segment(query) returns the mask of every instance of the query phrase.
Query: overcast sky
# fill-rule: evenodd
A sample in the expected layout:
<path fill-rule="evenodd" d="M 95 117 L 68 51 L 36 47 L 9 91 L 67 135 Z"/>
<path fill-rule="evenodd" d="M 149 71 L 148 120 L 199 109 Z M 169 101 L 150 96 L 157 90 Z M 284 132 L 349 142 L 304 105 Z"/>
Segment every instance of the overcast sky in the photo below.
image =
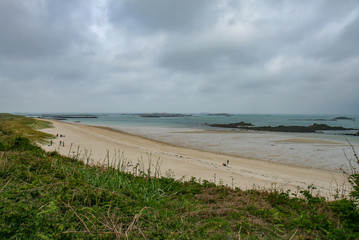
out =
<path fill-rule="evenodd" d="M 359 113 L 359 0 L 334 0 L 330 1 L 312 0 L 262 0 L 94 0 L 0 0 L 0 112 L 187 112 L 276 113 Z"/>

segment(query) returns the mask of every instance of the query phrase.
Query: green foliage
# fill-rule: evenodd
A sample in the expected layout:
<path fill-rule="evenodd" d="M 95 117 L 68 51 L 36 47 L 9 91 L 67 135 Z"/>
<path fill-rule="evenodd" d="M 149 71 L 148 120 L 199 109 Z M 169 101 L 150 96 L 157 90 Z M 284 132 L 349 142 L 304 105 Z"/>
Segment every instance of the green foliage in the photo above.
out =
<path fill-rule="evenodd" d="M 25 116 L 8 114 L 4 113 L 0 113 L 0 142 L 4 142 L 6 146 L 11 145 L 11 137 L 20 136 L 25 137 L 30 140 L 31 143 L 42 142 L 46 141 L 48 139 L 53 137 L 52 135 L 41 132 L 35 129 L 47 128 L 52 126 L 51 123 L 44 121 L 26 117 Z"/>
<path fill-rule="evenodd" d="M 359 200 L 359 173 L 354 173 L 349 176 L 349 181 L 351 184 L 353 188 L 352 193 L 351 191 L 351 196 L 357 200 L 358 202 Z"/>
<path fill-rule="evenodd" d="M 139 177 L 114 168 L 90 166 L 71 158 L 64 157 L 55 152 L 45 153 L 25 138 L 12 131 L 1 131 L 2 137 L 0 143 L 7 148 L 0 151 L 0 239 L 240 239 L 359 239 L 359 215 L 355 202 L 345 199 L 329 202 L 324 199 L 311 194 L 312 186 L 301 192 L 301 196 L 291 197 L 290 192 L 266 191 L 232 189 L 205 181 L 201 184 L 194 178 L 187 182 L 182 182 L 169 178 L 150 177 L 143 173 Z"/>
<path fill-rule="evenodd" d="M 359 158 L 353 145 L 349 143 L 350 146 L 353 152 L 353 155 L 354 159 L 347 158 L 350 164 L 351 168 L 351 173 L 348 174 L 348 178 L 350 183 L 351 184 L 353 189 L 352 190 L 351 195 L 358 203 L 359 201 Z"/>
<path fill-rule="evenodd" d="M 340 200 L 329 203 L 330 207 L 333 211 L 340 219 L 341 223 L 345 229 L 351 230 L 349 231 L 352 232 L 359 232 L 359 213 L 357 207 L 354 202 L 347 199 L 344 199 Z"/>

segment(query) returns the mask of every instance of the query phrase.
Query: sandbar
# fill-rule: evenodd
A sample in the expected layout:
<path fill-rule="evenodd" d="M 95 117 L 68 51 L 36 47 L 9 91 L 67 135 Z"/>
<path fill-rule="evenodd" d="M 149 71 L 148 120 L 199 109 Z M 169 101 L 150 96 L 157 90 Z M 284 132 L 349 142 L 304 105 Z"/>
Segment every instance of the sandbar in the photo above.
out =
<path fill-rule="evenodd" d="M 93 164 L 106 164 L 110 162 L 116 165 L 115 161 L 120 158 L 125 159 L 128 166 L 127 171 L 132 172 L 139 163 L 147 169 L 150 163 L 153 172 L 160 170 L 161 176 L 173 177 L 177 179 L 188 180 L 194 177 L 200 181 L 206 180 L 231 187 L 238 187 L 243 190 L 252 189 L 275 189 L 279 191 L 290 190 L 295 193 L 301 190 L 306 190 L 309 185 L 315 186 L 316 190 L 312 192 L 333 200 L 333 194 L 339 193 L 345 195 L 350 188 L 343 174 L 327 171 L 300 167 L 252 159 L 188 148 L 154 140 L 120 131 L 113 128 L 86 125 L 53 120 L 45 120 L 52 123 L 54 127 L 40 130 L 54 135 L 53 144 L 42 144 L 42 148 L 47 151 L 56 151 L 65 156 L 76 156 L 79 160 L 88 161 Z M 229 161 L 228 166 L 222 166 Z"/>

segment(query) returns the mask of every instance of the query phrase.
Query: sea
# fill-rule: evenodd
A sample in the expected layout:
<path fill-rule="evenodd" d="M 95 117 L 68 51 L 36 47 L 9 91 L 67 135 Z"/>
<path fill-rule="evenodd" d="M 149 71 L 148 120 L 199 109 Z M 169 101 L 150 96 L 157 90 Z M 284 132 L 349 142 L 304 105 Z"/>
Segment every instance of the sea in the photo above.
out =
<path fill-rule="evenodd" d="M 359 129 L 359 114 L 351 115 L 307 115 L 299 114 L 295 115 L 273 114 L 210 114 L 206 113 L 192 114 L 186 114 L 170 116 L 166 114 L 158 114 L 166 117 L 154 117 L 154 115 L 146 115 L 130 113 L 90 113 L 98 118 L 68 118 L 64 121 L 83 124 L 109 127 L 133 134 L 160 141 L 190 148 L 244 157 L 249 161 L 253 159 L 309 168 L 340 172 L 350 167 L 349 161 L 355 161 L 354 151 L 359 152 L 359 136 L 351 136 L 346 134 L 356 134 L 359 130 L 333 131 L 321 131 L 314 133 L 289 133 L 243 130 L 239 129 L 217 128 L 209 126 L 209 124 L 220 123 L 220 124 L 244 122 L 253 124 L 255 126 L 308 126 L 316 123 L 355 129 Z M 61 115 L 75 116 L 81 114 L 74 113 L 67 114 L 61 113 Z M 30 116 L 42 116 L 41 113 L 33 114 Z"/>

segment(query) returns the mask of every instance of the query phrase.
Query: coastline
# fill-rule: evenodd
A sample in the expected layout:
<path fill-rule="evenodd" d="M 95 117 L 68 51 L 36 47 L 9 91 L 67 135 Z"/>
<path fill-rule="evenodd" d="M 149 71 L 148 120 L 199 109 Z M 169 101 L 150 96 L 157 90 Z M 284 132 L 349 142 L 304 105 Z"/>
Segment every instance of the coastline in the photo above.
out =
<path fill-rule="evenodd" d="M 105 127 L 77 124 L 53 120 L 45 120 L 52 123 L 54 127 L 40 130 L 54 135 L 58 134 L 65 135 L 65 137 L 58 137 L 53 140 L 53 146 L 44 145 L 40 146 L 47 151 L 53 151 L 57 150 L 61 155 L 79 155 L 80 160 L 85 158 L 85 152 L 91 158 L 94 164 L 103 164 L 107 155 L 109 159 L 114 159 L 116 151 L 123 151 L 124 157 L 134 166 L 137 162 L 141 162 L 148 167 L 150 157 L 151 165 L 155 165 L 158 159 L 162 162 L 161 167 L 161 172 L 162 176 L 171 176 L 177 179 L 189 180 L 192 176 L 198 179 L 205 180 L 243 189 L 264 188 L 269 189 L 274 188 L 285 191 L 289 189 L 295 192 L 302 190 L 306 190 L 308 186 L 312 185 L 317 188 L 317 192 L 321 195 L 329 199 L 338 191 L 348 190 L 349 187 L 343 174 L 329 171 L 299 167 L 283 164 L 245 158 L 224 154 L 194 149 L 175 145 L 123 132 L 120 130 Z M 222 166 L 222 164 L 228 160 L 229 166 Z M 64 142 L 65 146 L 59 146 L 60 141 Z"/>

